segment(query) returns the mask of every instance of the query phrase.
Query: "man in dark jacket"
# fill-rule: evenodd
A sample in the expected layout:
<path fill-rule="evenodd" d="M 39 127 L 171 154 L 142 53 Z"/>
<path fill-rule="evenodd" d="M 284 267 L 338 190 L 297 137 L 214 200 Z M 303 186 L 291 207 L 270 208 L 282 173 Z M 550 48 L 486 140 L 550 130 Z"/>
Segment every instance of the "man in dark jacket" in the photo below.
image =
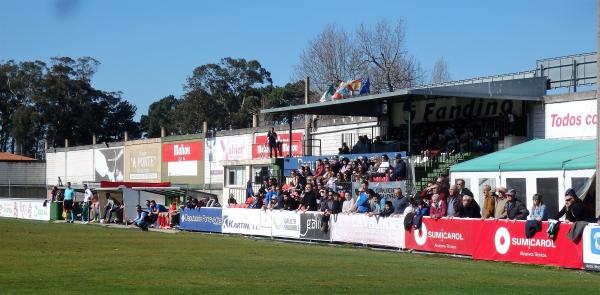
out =
<path fill-rule="evenodd" d="M 522 202 L 517 199 L 515 190 L 511 189 L 506 193 L 507 199 L 506 208 L 505 212 L 501 215 L 500 219 L 521 220 L 526 220 L 529 213 L 526 207 Z"/>
<path fill-rule="evenodd" d="M 481 218 L 481 211 L 480 207 L 477 203 L 473 198 L 473 197 L 466 195 L 462 196 L 462 201 L 458 209 L 458 217 L 463 218 Z"/>
<path fill-rule="evenodd" d="M 558 214 L 553 218 L 557 220 L 564 215 L 568 222 L 587 221 L 592 221 L 593 218 L 590 218 L 586 212 L 585 207 L 583 203 L 576 195 L 575 191 L 570 188 L 565 193 L 565 204 Z"/>
<path fill-rule="evenodd" d="M 299 209 L 301 210 L 310 211 L 316 211 L 318 210 L 317 201 L 317 196 L 316 192 L 315 192 L 312 187 L 312 183 L 311 185 L 310 183 L 306 185 L 305 190 L 303 196 L 301 205 Z"/>
<path fill-rule="evenodd" d="M 461 196 L 467 195 L 471 197 L 472 198 L 474 198 L 474 196 L 472 192 L 467 188 L 465 187 L 465 183 L 464 179 L 457 179 L 456 182 L 456 187 L 458 191 L 458 195 Z"/>
<path fill-rule="evenodd" d="M 407 166 L 400 154 L 396 154 L 396 162 L 393 175 L 395 180 L 405 180 L 407 177 Z"/>

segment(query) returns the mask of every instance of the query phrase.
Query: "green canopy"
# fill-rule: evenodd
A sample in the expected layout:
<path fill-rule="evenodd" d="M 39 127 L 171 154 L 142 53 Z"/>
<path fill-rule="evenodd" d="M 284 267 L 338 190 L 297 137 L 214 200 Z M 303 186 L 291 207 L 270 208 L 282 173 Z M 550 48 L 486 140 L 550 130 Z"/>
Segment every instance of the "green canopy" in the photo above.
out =
<path fill-rule="evenodd" d="M 596 140 L 549 139 L 536 139 L 484 156 L 451 166 L 450 172 L 481 172 L 504 171 L 530 171 L 595 169 L 596 155 Z"/>

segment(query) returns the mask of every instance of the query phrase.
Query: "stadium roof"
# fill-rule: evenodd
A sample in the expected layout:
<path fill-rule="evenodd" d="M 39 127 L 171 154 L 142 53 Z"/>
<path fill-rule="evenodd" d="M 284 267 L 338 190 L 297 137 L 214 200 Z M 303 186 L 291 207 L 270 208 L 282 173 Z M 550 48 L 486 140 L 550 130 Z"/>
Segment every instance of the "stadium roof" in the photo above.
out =
<path fill-rule="evenodd" d="M 385 102 L 400 102 L 410 100 L 418 100 L 434 98 L 455 98 L 509 100 L 541 101 L 546 92 L 547 77 L 529 77 L 525 78 L 484 82 L 420 87 L 404 89 L 388 93 L 354 97 L 338 100 L 284 107 L 261 110 L 263 114 L 288 114 L 292 115 L 301 114 L 330 115 L 357 116 L 368 116 L 373 117 L 383 115 Z"/>
<path fill-rule="evenodd" d="M 536 139 L 525 143 L 500 151 L 468 161 L 454 165 L 450 168 L 450 172 L 485 172 L 508 171 L 531 171 L 595 169 L 596 157 L 596 148 L 597 140 L 575 140 L 553 139 Z"/>
<path fill-rule="evenodd" d="M 35 161 L 36 159 L 24 156 L 12 154 L 13 153 L 4 152 L 0 152 L 0 161 Z"/>

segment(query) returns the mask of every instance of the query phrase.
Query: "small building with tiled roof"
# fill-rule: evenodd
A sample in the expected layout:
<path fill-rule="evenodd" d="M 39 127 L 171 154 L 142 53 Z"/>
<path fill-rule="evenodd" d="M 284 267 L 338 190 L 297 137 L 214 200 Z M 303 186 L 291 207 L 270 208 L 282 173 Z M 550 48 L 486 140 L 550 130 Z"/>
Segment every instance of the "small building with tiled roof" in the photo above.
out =
<path fill-rule="evenodd" d="M 29 157 L 14 154 L 6 152 L 0 152 L 0 198 L 45 198 L 47 194 L 45 183 L 46 162 Z"/>
<path fill-rule="evenodd" d="M 18 155 L 6 152 L 0 152 L 0 161 L 35 161 L 36 159 L 20 155 Z"/>

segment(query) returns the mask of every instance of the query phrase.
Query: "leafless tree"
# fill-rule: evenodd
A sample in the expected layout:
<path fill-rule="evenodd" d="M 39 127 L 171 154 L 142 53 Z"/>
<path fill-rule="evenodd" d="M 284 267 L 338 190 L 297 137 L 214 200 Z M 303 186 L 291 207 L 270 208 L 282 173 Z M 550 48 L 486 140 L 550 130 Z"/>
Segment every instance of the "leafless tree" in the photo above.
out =
<path fill-rule="evenodd" d="M 367 74 L 366 64 L 361 56 L 361 53 L 356 46 L 347 31 L 333 24 L 329 24 L 324 28 L 322 32 L 309 42 L 308 46 L 303 51 L 300 55 L 300 64 L 296 66 L 294 80 L 302 80 L 306 76 L 311 77 L 311 90 L 320 93 L 324 92 L 330 84 L 337 84 L 338 82 L 361 77 Z"/>
<path fill-rule="evenodd" d="M 443 57 L 439 57 L 436 61 L 432 70 L 431 77 L 431 82 L 432 84 L 436 84 L 446 82 L 451 80 L 451 78 L 446 61 Z"/>
<path fill-rule="evenodd" d="M 420 65 L 415 58 L 409 55 L 405 48 L 405 31 L 403 22 L 400 18 L 393 26 L 386 19 L 378 23 L 373 27 L 366 26 L 363 22 L 357 29 L 357 35 L 359 47 L 363 60 L 368 63 L 368 71 L 372 81 L 371 84 L 372 91 L 377 92 L 391 92 L 395 90 L 410 87 L 421 82 L 423 75 Z"/>

